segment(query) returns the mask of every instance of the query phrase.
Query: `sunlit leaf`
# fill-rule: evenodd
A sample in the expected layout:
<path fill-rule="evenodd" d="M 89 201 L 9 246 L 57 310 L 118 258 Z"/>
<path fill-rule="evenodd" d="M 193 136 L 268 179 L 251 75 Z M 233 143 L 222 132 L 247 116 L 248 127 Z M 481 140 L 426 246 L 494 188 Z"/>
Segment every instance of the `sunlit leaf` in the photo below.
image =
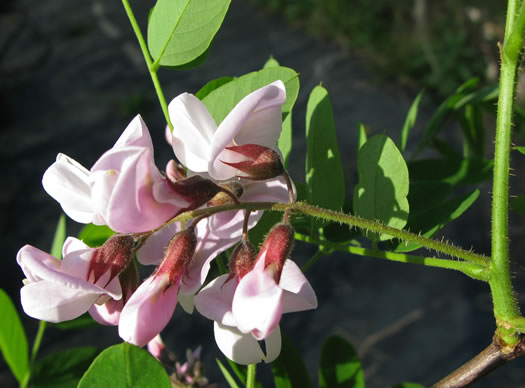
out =
<path fill-rule="evenodd" d="M 162 66 L 180 66 L 194 61 L 206 52 L 223 21 L 231 0 L 183 0 L 179 1 L 167 0 L 157 0 L 148 20 L 148 48 L 154 60 Z"/>
<path fill-rule="evenodd" d="M 279 62 L 272 56 L 270 56 L 270 58 L 265 63 L 263 68 L 267 68 L 278 67 L 280 66 Z"/>
<path fill-rule="evenodd" d="M 364 125 L 361 123 L 359 123 L 359 125 L 357 135 L 357 143 L 358 147 L 357 151 L 366 143 L 367 139 L 367 133 L 365 125 Z"/>
<path fill-rule="evenodd" d="M 311 380 L 300 354 L 289 339 L 283 335 L 282 340 L 282 347 L 280 355 L 272 364 L 272 369 L 275 386 L 277 388 L 293 388 L 297 387 L 306 388 L 312 387 Z"/>
<path fill-rule="evenodd" d="M 171 384 L 170 379 L 164 368 L 148 351 L 125 342 L 120 344 L 109 347 L 99 354 L 81 379 L 78 385 L 79 388 L 117 387 L 122 388 L 147 388 L 152 387 L 167 388 L 171 388 Z"/>
<path fill-rule="evenodd" d="M 7 364 L 18 381 L 22 382 L 28 369 L 28 350 L 27 339 L 18 314 L 14 305 L 5 291 L 0 288 L 0 349 L 3 357 Z"/>
<path fill-rule="evenodd" d="M 225 366 L 217 359 L 216 360 L 216 361 L 224 377 L 230 388 L 239 388 L 239 386 L 232 375 L 231 374 Z"/>
<path fill-rule="evenodd" d="M 94 359 L 101 351 L 94 347 L 79 347 L 51 354 L 37 361 L 32 370 L 30 382 L 30 387 L 39 388 L 61 388 L 76 387 L 79 381 Z"/>
<path fill-rule="evenodd" d="M 204 98 L 211 92 L 216 89 L 225 84 L 233 80 L 235 78 L 227 76 L 225 76 L 214 80 L 210 81 L 203 86 L 195 95 L 198 98 L 202 100 Z"/>
<path fill-rule="evenodd" d="M 521 146 L 518 146 L 514 147 L 514 149 L 520 152 L 520 153 L 525 155 L 525 147 Z"/>
<path fill-rule="evenodd" d="M 311 93 L 307 104 L 306 121 L 307 152 L 306 163 L 306 181 L 308 189 L 308 199 L 311 204 L 334 210 L 342 210 L 345 198 L 345 188 L 344 177 L 333 115 L 332 106 L 326 89 L 321 86 L 316 86 Z"/>
<path fill-rule="evenodd" d="M 53 256 L 60 259 L 62 258 L 62 247 L 66 238 L 66 219 L 64 214 L 62 214 L 59 219 L 55 232 L 51 249 L 50 253 Z"/>
<path fill-rule="evenodd" d="M 411 131 L 414 126 L 417 116 L 418 111 L 419 103 L 423 94 L 422 90 L 416 97 L 413 102 L 407 114 L 404 124 L 402 128 L 400 137 L 399 142 L 399 148 L 402 153 L 405 150 L 409 135 Z"/>
<path fill-rule="evenodd" d="M 283 113 L 283 118 L 282 129 L 281 134 L 278 140 L 277 144 L 283 156 L 284 162 L 284 166 L 287 167 L 290 153 L 292 149 L 292 117 L 291 112 Z"/>
<path fill-rule="evenodd" d="M 105 241 L 115 233 L 108 227 L 104 225 L 99 226 L 91 224 L 87 224 L 87 225 L 83 227 L 78 236 L 78 238 L 86 244 L 91 247 L 97 247 L 103 245 Z"/>
<path fill-rule="evenodd" d="M 357 166 L 359 178 L 354 190 L 353 203 L 354 214 L 372 220 L 379 220 L 389 226 L 400 229 L 404 227 L 407 221 L 409 212 L 409 204 L 407 198 L 409 190 L 409 178 L 407 166 L 400 152 L 392 140 L 384 135 L 376 135 L 368 140 L 359 150 Z M 392 237 L 388 235 L 380 234 L 379 239 L 384 241 Z"/>
<path fill-rule="evenodd" d="M 364 374 L 362 369 L 360 360 L 355 350 L 352 345 L 342 338 L 337 336 L 331 336 L 324 344 L 322 348 L 319 372 L 319 388 L 365 388 Z"/>

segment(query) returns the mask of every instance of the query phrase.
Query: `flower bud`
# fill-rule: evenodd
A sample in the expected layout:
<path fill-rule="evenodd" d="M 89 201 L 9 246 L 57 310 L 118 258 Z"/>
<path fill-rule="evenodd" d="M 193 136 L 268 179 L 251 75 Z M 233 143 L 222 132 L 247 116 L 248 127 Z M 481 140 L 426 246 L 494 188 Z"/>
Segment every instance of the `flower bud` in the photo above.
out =
<path fill-rule="evenodd" d="M 142 239 L 129 234 L 114 234 L 100 247 L 95 250 L 89 264 L 86 281 L 93 275 L 93 282 L 96 283 L 109 269 L 110 275 L 108 283 L 116 276 L 126 269 L 129 263 L 133 260 L 133 256 L 135 252 L 141 245 Z"/>
<path fill-rule="evenodd" d="M 172 182 L 176 182 L 187 178 L 186 172 L 183 166 L 175 161 L 176 160 L 171 159 L 167 164 L 166 166 L 166 170 L 165 170 L 167 178 Z"/>
<path fill-rule="evenodd" d="M 211 200 L 206 203 L 208 207 L 218 206 L 232 204 L 233 202 L 232 197 L 223 191 L 221 191 L 214 196 Z M 239 182 L 233 181 L 223 183 L 218 185 L 226 190 L 235 195 L 235 197 L 239 199 L 242 195 L 244 191 L 243 186 Z"/>
<path fill-rule="evenodd" d="M 244 156 L 248 159 L 246 160 L 234 163 L 223 161 L 222 162 L 245 173 L 247 175 L 239 175 L 239 177 L 260 181 L 270 179 L 282 175 L 285 171 L 278 153 L 272 149 L 267 147 L 255 144 L 244 144 L 246 145 L 226 147 L 227 150 Z"/>
<path fill-rule="evenodd" d="M 195 252 L 197 241 L 193 228 L 189 228 L 177 233 L 173 238 L 172 238 L 167 247 L 165 253 L 165 257 L 155 272 L 155 276 L 159 276 L 164 274 L 168 275 L 168 287 L 179 283 L 187 268 Z"/>
<path fill-rule="evenodd" d="M 291 225 L 287 224 L 277 224 L 269 232 L 261 248 L 259 256 L 265 252 L 266 252 L 265 259 L 265 269 L 269 269 L 273 272 L 274 280 L 279 283 L 282 270 L 285 261 L 289 256 L 293 247 L 294 237 L 294 231 Z"/>
<path fill-rule="evenodd" d="M 232 253 L 229 264 L 230 270 L 230 274 L 225 283 L 235 277 L 239 280 L 246 274 L 251 271 L 254 265 L 256 256 L 256 249 L 253 244 L 246 240 L 242 240 L 235 248 Z"/>
<path fill-rule="evenodd" d="M 210 180 L 197 175 L 185 179 L 176 181 L 170 181 L 171 188 L 178 194 L 188 201 L 190 205 L 181 211 L 193 210 L 203 205 L 215 196 L 221 189 L 219 186 Z"/>

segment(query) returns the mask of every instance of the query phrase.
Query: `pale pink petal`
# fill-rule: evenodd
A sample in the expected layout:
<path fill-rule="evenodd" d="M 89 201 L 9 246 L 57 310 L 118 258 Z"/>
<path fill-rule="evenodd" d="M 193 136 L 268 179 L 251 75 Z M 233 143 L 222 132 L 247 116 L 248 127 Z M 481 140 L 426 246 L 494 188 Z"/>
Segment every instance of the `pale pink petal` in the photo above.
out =
<path fill-rule="evenodd" d="M 86 293 L 85 290 L 72 288 L 62 284 L 44 281 L 40 281 L 25 285 L 20 291 L 22 306 L 26 314 L 34 318 L 51 322 L 60 322 L 74 319 L 86 312 L 95 302 L 101 293 Z"/>
<path fill-rule="evenodd" d="M 166 289 L 167 283 L 167 279 L 162 276 L 152 276 L 143 282 L 126 303 L 121 313 L 119 324 L 119 335 L 123 340 L 141 347 L 145 345 L 164 329 L 173 314 L 177 301 L 178 286 L 174 285 Z"/>
<path fill-rule="evenodd" d="M 178 298 L 178 302 L 185 312 L 189 314 L 192 314 L 195 306 L 194 301 L 194 296 L 193 294 L 189 295 L 186 295 L 179 292 Z"/>
<path fill-rule="evenodd" d="M 220 276 L 213 280 L 200 291 L 195 297 L 195 305 L 200 314 L 211 320 L 217 321 L 223 325 L 230 326 L 236 326 L 236 323 L 231 311 L 233 296 L 238 283 L 238 282 L 234 277 L 225 283 L 229 276 L 229 274 L 225 274 Z"/>
<path fill-rule="evenodd" d="M 144 244 L 137 252 L 137 258 L 142 265 L 158 265 L 164 257 L 165 249 L 168 246 L 169 242 L 177 232 L 181 231 L 181 227 L 179 222 L 175 223 L 171 223 L 158 230 L 149 237 Z"/>
<path fill-rule="evenodd" d="M 235 362 L 242 365 L 256 364 L 264 360 L 265 356 L 261 349 L 261 348 L 256 339 L 250 334 L 244 334 L 234 327 L 222 325 L 215 321 L 214 324 L 214 334 L 217 345 L 223 354 L 230 359 Z"/>
<path fill-rule="evenodd" d="M 94 206 L 91 200 L 91 193 L 89 171 L 72 159 L 63 154 L 58 154 L 56 162 L 51 165 L 44 173 L 42 183 L 45 191 L 59 203 L 66 214 L 75 221 L 82 223 L 90 223 L 94 215 Z"/>
<path fill-rule="evenodd" d="M 172 133 L 170 129 L 169 125 L 166 125 L 165 130 L 165 138 L 167 142 L 171 147 L 172 145 Z"/>
<path fill-rule="evenodd" d="M 105 170 L 101 171 L 96 171 L 91 174 L 91 177 L 93 181 L 92 188 L 92 198 L 95 210 L 95 215 L 92 222 L 96 225 L 106 225 L 108 216 L 108 204 L 110 203 L 114 188 L 118 180 L 119 175 L 119 171 L 115 170 Z"/>
<path fill-rule="evenodd" d="M 118 300 L 111 299 L 101 305 L 94 304 L 88 311 L 92 318 L 99 323 L 105 325 L 118 325 L 121 311 L 123 307 L 123 303 L 122 299 Z"/>
<path fill-rule="evenodd" d="M 176 193 L 173 189 L 169 182 L 167 178 L 162 178 L 153 182 L 152 188 L 153 192 L 153 196 L 155 200 L 161 203 L 169 204 L 175 207 L 175 212 L 182 208 L 186 208 L 192 204 Z"/>
<path fill-rule="evenodd" d="M 265 363 L 270 363 L 274 361 L 278 357 L 280 353 L 282 344 L 280 328 L 278 325 L 272 332 L 265 340 L 265 348 L 266 352 Z"/>
<path fill-rule="evenodd" d="M 150 134 L 148 128 L 143 120 L 140 115 L 137 115 L 128 125 L 117 141 L 112 148 L 118 148 L 128 146 L 137 146 L 149 148 L 152 152 L 153 146 Z"/>
<path fill-rule="evenodd" d="M 155 358 L 160 359 L 162 355 L 162 354 L 166 347 L 161 338 L 160 334 L 156 336 L 155 336 L 152 340 L 148 342 L 147 347 L 148 350 Z"/>
<path fill-rule="evenodd" d="M 215 121 L 204 105 L 199 99 L 192 95 L 187 93 L 183 93 L 171 101 L 168 107 L 170 118 L 174 127 L 172 135 L 172 146 L 175 154 L 181 163 L 193 171 L 199 172 L 203 172 L 207 171 L 212 141 L 212 138 L 217 128 Z"/>
<path fill-rule="evenodd" d="M 90 249 L 90 247 L 81 240 L 78 239 L 74 237 L 68 236 L 64 242 L 62 249 L 62 256 L 65 257 L 70 253 L 72 252 L 81 250 L 86 249 Z"/>
<path fill-rule="evenodd" d="M 282 315 L 282 308 L 281 303 L 283 291 L 275 282 L 271 274 L 264 270 L 264 254 L 258 260 L 253 270 L 244 276 L 239 283 L 233 299 L 232 308 L 232 312 L 238 327 L 240 331 L 245 333 L 252 332 L 255 338 L 259 340 L 266 338 L 275 328 L 278 325 Z"/>
<path fill-rule="evenodd" d="M 283 313 L 293 312 L 313 309 L 317 308 L 317 300 L 315 292 L 299 267 L 291 260 L 287 259 L 284 264 L 280 280 L 279 285 L 285 291 L 283 295 L 282 304 Z"/>
<path fill-rule="evenodd" d="M 235 174 L 234 170 L 220 161 L 220 155 L 226 147 L 232 144 L 258 144 L 274 148 L 282 128 L 282 112 L 281 107 L 286 99 L 286 91 L 282 81 L 276 81 L 251 93 L 242 99 L 232 110 L 219 126 L 213 137 L 211 153 L 210 152 L 208 171 L 214 179 L 222 180 L 232 178 Z"/>

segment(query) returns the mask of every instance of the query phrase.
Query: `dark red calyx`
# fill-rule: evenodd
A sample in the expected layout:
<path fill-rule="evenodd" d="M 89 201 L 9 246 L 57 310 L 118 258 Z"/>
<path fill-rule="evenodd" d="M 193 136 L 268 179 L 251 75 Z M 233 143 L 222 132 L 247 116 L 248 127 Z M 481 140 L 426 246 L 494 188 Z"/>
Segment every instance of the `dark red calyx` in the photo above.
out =
<path fill-rule="evenodd" d="M 207 206 L 209 207 L 225 205 L 234 203 L 231 196 L 232 194 L 238 199 L 243 195 L 244 189 L 242 185 L 238 182 L 234 181 L 229 181 L 231 182 L 222 183 L 218 185 L 222 188 L 228 190 L 228 192 L 222 191 L 216 194 L 211 200 L 207 202 Z"/>
<path fill-rule="evenodd" d="M 174 191 L 188 201 L 190 205 L 182 210 L 185 211 L 196 209 L 204 204 L 214 197 L 217 193 L 221 191 L 221 187 L 210 180 L 197 175 L 185 179 L 174 182 L 170 181 L 170 185 Z"/>
<path fill-rule="evenodd" d="M 89 264 L 87 278 L 89 279 L 92 273 L 94 278 L 93 283 L 95 283 L 108 271 L 110 271 L 110 276 L 108 283 L 116 276 L 126 269 L 129 263 L 133 260 L 133 256 L 135 252 L 141 245 L 141 239 L 129 234 L 114 234 L 100 247 L 95 250 Z"/>
<path fill-rule="evenodd" d="M 242 240 L 235 248 L 232 253 L 229 263 L 230 273 L 226 281 L 226 282 L 230 280 L 235 277 L 239 280 L 252 270 L 254 265 L 257 252 L 253 244 L 246 240 Z"/>
<path fill-rule="evenodd" d="M 273 271 L 274 280 L 279 283 L 282 270 L 285 261 L 289 257 L 293 247 L 294 237 L 294 230 L 290 224 L 277 224 L 269 232 L 261 248 L 260 255 L 266 250 L 265 263 L 265 269 L 269 268 Z"/>
<path fill-rule="evenodd" d="M 232 163 L 221 160 L 221 162 L 239 170 L 246 175 L 239 175 L 239 177 L 258 181 L 270 179 L 282 175 L 285 171 L 278 153 L 272 149 L 267 147 L 255 144 L 244 144 L 246 145 L 226 147 L 226 149 L 235 153 L 245 156 L 248 159 L 243 161 Z"/>
<path fill-rule="evenodd" d="M 155 275 L 167 274 L 169 277 L 169 286 L 173 285 L 179 282 L 187 269 L 195 252 L 197 241 L 193 228 L 189 228 L 175 234 L 169 243 L 165 251 L 165 255 L 163 260 L 157 269 Z"/>

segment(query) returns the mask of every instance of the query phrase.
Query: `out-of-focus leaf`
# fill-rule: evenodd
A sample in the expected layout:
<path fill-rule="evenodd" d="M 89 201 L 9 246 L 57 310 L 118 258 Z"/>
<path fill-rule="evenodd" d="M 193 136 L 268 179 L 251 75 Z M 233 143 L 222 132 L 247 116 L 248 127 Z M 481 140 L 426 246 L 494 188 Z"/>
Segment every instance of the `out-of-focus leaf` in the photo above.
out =
<path fill-rule="evenodd" d="M 424 388 L 424 386 L 420 384 L 416 383 L 408 382 L 404 382 L 402 383 L 401 383 L 390 386 L 390 388 Z"/>
<path fill-rule="evenodd" d="M 100 226 L 91 224 L 87 224 L 87 225 L 83 227 L 78 236 L 78 238 L 86 244 L 91 247 L 97 247 L 103 245 L 105 241 L 115 233 L 108 227 L 104 225 Z"/>
<path fill-rule="evenodd" d="M 359 125 L 357 135 L 357 140 L 358 150 L 366 143 L 367 139 L 367 134 L 366 127 L 361 123 L 359 123 Z"/>
<path fill-rule="evenodd" d="M 511 199 L 510 204 L 511 209 L 516 212 L 523 214 L 525 214 L 525 195 L 521 195 Z"/>
<path fill-rule="evenodd" d="M 210 81 L 203 86 L 195 95 L 195 96 L 201 100 L 205 98 L 209 93 L 223 85 L 233 80 L 235 78 L 227 76 L 226 76 Z"/>
<path fill-rule="evenodd" d="M 62 259 L 62 247 L 64 243 L 66 236 L 66 219 L 64 214 L 62 214 L 59 219 L 55 232 L 51 249 L 50 254 L 58 259 Z"/>
<path fill-rule="evenodd" d="M 59 329 L 64 330 L 75 330 L 89 328 L 97 325 L 97 322 L 88 314 L 90 313 L 85 313 L 79 317 L 72 320 L 56 323 L 49 323 L 47 324 Z"/>
<path fill-rule="evenodd" d="M 307 388 L 312 387 L 311 380 L 300 354 L 289 339 L 283 335 L 282 340 L 282 347 L 280 355 L 272 364 L 272 370 L 274 378 L 275 388 Z"/>
<path fill-rule="evenodd" d="M 411 162 L 408 164 L 411 179 L 423 181 L 432 180 L 437 180 L 445 182 L 455 186 L 469 185 L 483 182 L 489 180 L 492 175 L 493 162 L 491 160 L 475 159 L 447 158 L 449 159 L 424 159 Z"/>
<path fill-rule="evenodd" d="M 399 148 L 402 153 L 405 150 L 409 135 L 414 126 L 417 116 L 419 104 L 423 94 L 422 90 L 416 97 L 413 102 L 407 114 L 404 124 L 402 128 L 400 137 L 399 142 Z"/>
<path fill-rule="evenodd" d="M 183 0 L 179 1 L 167 0 L 158 0 L 150 14 L 148 25 L 148 47 L 153 59 L 162 66 L 178 66 L 187 64 L 202 56 L 208 49 L 215 35 L 223 22 L 231 0 Z"/>
<path fill-rule="evenodd" d="M 361 362 L 353 346 L 341 337 L 337 336 L 331 336 L 324 344 L 322 348 L 319 372 L 319 388 L 365 388 L 364 374 L 361 366 Z"/>
<path fill-rule="evenodd" d="M 15 307 L 10 298 L 4 290 L 0 288 L 0 349 L 3 357 L 13 374 L 20 383 L 22 382 L 29 366 L 28 359 L 28 350 L 27 339 L 18 314 Z"/>
<path fill-rule="evenodd" d="M 354 214 L 372 220 L 379 220 L 389 226 L 400 229 L 404 227 L 407 221 L 409 212 L 409 204 L 407 198 L 409 187 L 409 178 L 407 166 L 400 152 L 392 140 L 384 135 L 376 135 L 368 140 L 359 150 L 357 166 L 359 178 L 354 190 L 353 203 Z M 389 240 L 391 236 L 383 234 L 379 236 L 379 240 Z M 376 238 L 372 234 L 370 238 Z"/>
<path fill-rule="evenodd" d="M 226 359 L 227 361 L 237 377 L 241 382 L 242 384 L 246 384 L 247 376 L 247 367 L 244 365 L 240 365 L 231 360 L 227 358 Z"/>
<path fill-rule="evenodd" d="M 164 368 L 148 351 L 125 342 L 123 343 L 109 347 L 99 354 L 79 382 L 78 388 L 91 388 L 108 387 L 131 388 L 148 388 L 152 387 L 165 388 L 171 388 L 171 384 L 170 379 Z"/>
<path fill-rule="evenodd" d="M 483 157 L 485 146 L 485 131 L 481 109 L 479 105 L 470 105 L 465 106 L 464 114 L 460 118 L 461 127 L 465 136 L 467 146 L 465 151 L 468 151 L 464 153 L 467 158 L 474 157 L 480 158 Z"/>
<path fill-rule="evenodd" d="M 307 104 L 306 121 L 307 152 L 306 163 L 306 181 L 308 189 L 308 197 L 309 203 L 333 210 L 340 210 L 343 206 L 345 198 L 345 190 L 344 175 L 338 145 L 332 107 L 327 91 L 321 86 L 316 86 L 311 93 Z"/>
<path fill-rule="evenodd" d="M 94 347 L 79 347 L 51 354 L 39 360 L 33 367 L 29 386 L 36 388 L 63 388 L 76 387 L 80 379 L 95 358 L 101 351 Z"/>
<path fill-rule="evenodd" d="M 216 361 L 220 369 L 230 388 L 239 388 L 239 386 L 231 374 L 225 366 L 217 359 L 216 360 Z"/>
<path fill-rule="evenodd" d="M 265 211 L 262 217 L 256 225 L 256 226 L 249 230 L 249 237 L 250 241 L 254 246 L 258 247 L 263 241 L 270 230 L 274 225 L 282 221 L 283 213 L 274 211 Z"/>
<path fill-rule="evenodd" d="M 525 155 L 525 147 L 521 146 L 518 146 L 514 147 L 514 149 Z"/>

